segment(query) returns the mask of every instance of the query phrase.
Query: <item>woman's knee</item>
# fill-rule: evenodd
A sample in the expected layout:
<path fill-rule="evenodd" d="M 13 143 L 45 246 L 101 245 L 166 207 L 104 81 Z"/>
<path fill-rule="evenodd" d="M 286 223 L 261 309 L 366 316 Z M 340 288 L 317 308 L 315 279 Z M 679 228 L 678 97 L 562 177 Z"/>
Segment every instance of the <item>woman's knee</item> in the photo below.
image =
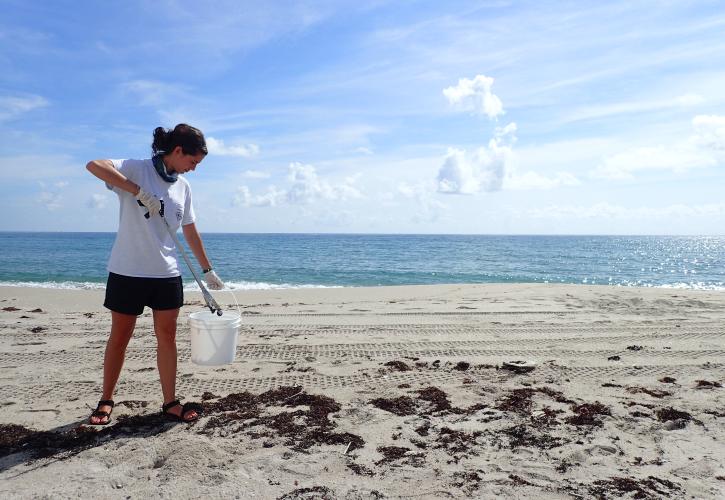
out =
<path fill-rule="evenodd" d="M 154 326 L 156 327 L 154 329 L 158 344 L 167 343 L 175 343 L 176 337 L 176 325 L 172 326 L 167 326 L 162 328 Z"/>
<path fill-rule="evenodd" d="M 128 331 L 117 331 L 113 332 L 109 338 L 108 343 L 111 347 L 117 350 L 125 350 L 130 341 L 133 334 L 133 330 Z"/>
<path fill-rule="evenodd" d="M 159 311 L 155 310 L 153 313 L 154 323 L 154 331 L 159 343 L 168 343 L 175 342 L 177 327 L 178 309 L 174 310 L 163 310 Z"/>

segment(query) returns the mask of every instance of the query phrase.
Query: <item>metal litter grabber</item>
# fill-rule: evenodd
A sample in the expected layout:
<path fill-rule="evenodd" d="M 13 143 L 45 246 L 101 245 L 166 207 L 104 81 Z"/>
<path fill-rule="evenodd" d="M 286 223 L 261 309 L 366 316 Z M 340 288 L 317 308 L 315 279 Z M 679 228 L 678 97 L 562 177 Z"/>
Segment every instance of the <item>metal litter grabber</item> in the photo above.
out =
<path fill-rule="evenodd" d="M 159 214 L 167 230 L 183 257 L 188 267 L 200 288 L 207 307 L 208 307 L 212 314 L 216 313 L 218 316 L 222 316 L 223 312 L 221 308 L 196 273 L 190 260 L 174 231 L 170 227 L 164 216 L 164 201 L 160 199 L 161 207 Z M 148 210 L 144 216 L 147 220 L 150 216 Z M 139 205 L 145 208 L 145 205 L 139 200 L 137 200 Z"/>

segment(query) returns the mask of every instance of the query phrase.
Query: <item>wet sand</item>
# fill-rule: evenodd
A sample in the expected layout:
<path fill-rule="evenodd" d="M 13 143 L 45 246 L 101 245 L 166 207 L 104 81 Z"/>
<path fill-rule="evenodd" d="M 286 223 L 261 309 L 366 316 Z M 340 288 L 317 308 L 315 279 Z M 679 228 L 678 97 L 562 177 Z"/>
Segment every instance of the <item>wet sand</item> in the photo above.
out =
<path fill-rule="evenodd" d="M 187 321 L 180 320 L 178 396 L 204 404 L 204 416 L 193 425 L 177 424 L 159 418 L 161 398 L 155 363 L 155 340 L 149 311 L 139 319 L 116 395 L 112 424 L 104 428 L 85 425 L 100 395 L 103 353 L 111 316 L 102 306 L 102 292 L 0 287 L 0 495 L 4 498 L 52 497 L 291 498 L 722 498 L 725 491 L 725 326 L 725 294 L 715 292 L 587 286 L 523 285 L 462 285 L 236 292 L 244 319 L 234 363 L 213 368 L 191 364 Z M 189 292 L 181 318 L 202 308 L 199 295 Z M 231 294 L 216 293 L 219 302 L 234 308 Z M 532 362 L 533 370 L 506 366 L 511 361 Z"/>

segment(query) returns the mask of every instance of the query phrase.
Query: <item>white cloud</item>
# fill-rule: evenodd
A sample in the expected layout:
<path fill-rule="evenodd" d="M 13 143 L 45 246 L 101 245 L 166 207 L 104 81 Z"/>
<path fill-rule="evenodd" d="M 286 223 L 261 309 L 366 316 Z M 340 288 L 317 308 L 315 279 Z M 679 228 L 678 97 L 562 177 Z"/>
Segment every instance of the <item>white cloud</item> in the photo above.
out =
<path fill-rule="evenodd" d="M 248 158 L 257 155 L 259 152 L 259 146 L 253 144 L 229 146 L 225 145 L 224 141 L 220 139 L 216 139 L 212 137 L 207 137 L 206 140 L 208 149 L 210 154 L 222 156 L 236 156 Z"/>
<path fill-rule="evenodd" d="M 516 141 L 517 126 L 513 122 L 503 127 L 496 127 L 494 135 L 487 147 L 481 147 L 469 154 L 464 150 L 450 148 L 443 164 L 439 170 L 437 180 L 438 192 L 446 194 L 476 194 L 480 192 L 495 192 L 503 189 L 520 190 L 538 190 L 551 189 L 563 186 L 572 186 L 580 184 L 579 180 L 569 172 L 557 172 L 552 178 L 533 171 L 519 173 L 516 167 L 516 156 L 513 150 L 513 145 Z"/>
<path fill-rule="evenodd" d="M 676 173 L 682 173 L 694 168 L 711 167 L 723 163 L 725 159 L 722 153 L 725 152 L 725 117 L 714 115 L 699 115 L 692 120 L 693 132 L 690 136 L 672 144 L 664 145 L 633 147 L 605 158 L 601 165 L 591 172 L 592 177 L 614 180 L 625 180 L 634 179 L 636 173 L 647 171 L 668 171 Z"/>
<path fill-rule="evenodd" d="M 36 95 L 25 95 L 23 96 L 0 96 L 0 121 L 8 120 L 36 109 L 47 106 L 49 103 L 44 97 Z"/>
<path fill-rule="evenodd" d="M 354 150 L 355 154 L 356 153 L 364 155 L 371 155 L 375 153 L 372 150 L 372 149 L 365 147 L 359 147 Z"/>
<path fill-rule="evenodd" d="M 247 186 L 240 186 L 232 201 L 233 205 L 237 206 L 252 207 L 277 206 L 283 203 L 294 205 L 311 205 L 321 201 L 345 201 L 364 197 L 355 185 L 359 179 L 359 174 L 347 177 L 342 182 L 334 183 L 320 178 L 314 166 L 294 162 L 289 165 L 287 180 L 291 185 L 286 189 L 279 189 L 273 185 L 268 187 L 266 193 L 259 195 L 254 195 Z"/>
<path fill-rule="evenodd" d="M 292 184 L 287 193 L 287 199 L 289 203 L 296 204 L 310 204 L 320 200 L 338 200 L 345 201 L 352 198 L 361 198 L 363 194 L 353 185 L 355 178 L 348 178 L 342 183 L 336 184 L 332 184 L 327 181 L 320 179 L 315 169 L 312 165 L 306 165 L 296 162 L 289 165 L 289 170 L 288 179 Z"/>
<path fill-rule="evenodd" d="M 232 205 L 236 206 L 251 207 L 273 207 L 282 203 L 286 197 L 286 192 L 277 190 L 275 186 L 268 187 L 267 192 L 261 195 L 252 195 L 248 187 L 246 186 L 240 186 L 233 198 Z"/>
<path fill-rule="evenodd" d="M 510 166 L 512 155 L 512 145 L 515 141 L 516 126 L 513 122 L 503 128 L 497 128 L 494 136 L 489 142 L 488 147 L 481 147 L 469 155 L 465 150 L 450 148 L 437 177 L 438 192 L 448 194 L 475 194 L 481 191 L 491 192 L 501 190 L 504 179 Z"/>
<path fill-rule="evenodd" d="M 445 88 L 443 93 L 450 104 L 464 111 L 468 111 L 479 114 L 484 114 L 493 119 L 504 113 L 502 102 L 491 90 L 494 80 L 493 78 L 482 75 L 478 75 L 473 79 L 463 78 L 459 79 L 458 85 Z"/>

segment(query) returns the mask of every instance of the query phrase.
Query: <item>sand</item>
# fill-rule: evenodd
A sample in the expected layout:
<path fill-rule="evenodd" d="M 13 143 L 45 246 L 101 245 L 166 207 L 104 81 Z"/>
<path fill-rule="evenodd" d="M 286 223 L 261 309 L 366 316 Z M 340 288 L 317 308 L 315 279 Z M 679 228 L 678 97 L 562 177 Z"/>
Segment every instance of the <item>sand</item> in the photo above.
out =
<path fill-rule="evenodd" d="M 723 292 L 593 286 L 508 284 L 362 288 L 237 292 L 244 320 L 234 364 L 204 368 L 190 362 L 190 333 L 185 321 L 180 322 L 178 396 L 205 404 L 204 418 L 191 425 L 163 421 L 158 415 L 161 399 L 155 363 L 155 344 L 150 313 L 140 317 L 116 394 L 112 425 L 95 428 L 84 424 L 100 396 L 102 361 L 110 320 L 99 292 L 0 287 L 0 498 L 52 497 L 57 498 L 340 498 L 347 499 L 471 497 L 494 498 L 722 498 L 725 490 L 725 350 Z M 198 294 L 188 293 L 182 317 L 202 308 Z M 508 360 L 536 363 L 530 372 L 503 368 Z M 230 293 L 216 293 L 221 304 L 234 304 Z"/>

